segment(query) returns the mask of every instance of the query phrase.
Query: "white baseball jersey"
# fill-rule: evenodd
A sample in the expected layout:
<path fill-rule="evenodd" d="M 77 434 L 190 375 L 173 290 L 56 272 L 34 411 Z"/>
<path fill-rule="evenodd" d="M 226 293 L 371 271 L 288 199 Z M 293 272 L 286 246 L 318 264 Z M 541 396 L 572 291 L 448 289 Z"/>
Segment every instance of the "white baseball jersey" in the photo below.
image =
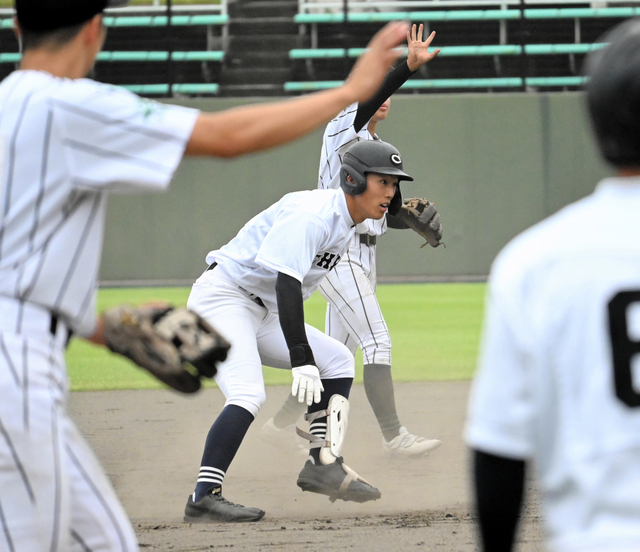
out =
<path fill-rule="evenodd" d="M 640 543 L 640 314 L 640 178 L 614 178 L 601 181 L 593 195 L 573 204 L 514 239 L 497 257 L 491 272 L 479 370 L 471 394 L 466 440 L 472 448 L 501 456 L 534 461 L 538 469 L 551 550 L 562 551 L 603 551 L 638 550 Z"/>
<path fill-rule="evenodd" d="M 107 203 L 105 192 L 119 193 L 161 191 L 167 187 L 180 161 L 197 116 L 197 111 L 175 106 L 168 106 L 142 99 L 123 90 L 86 79 L 76 80 L 57 78 L 40 71 L 16 71 L 3 81 L 0 89 L 0 294 L 36 304 L 56 313 L 80 335 L 90 335 L 95 329 L 95 291 L 102 246 L 104 221 Z"/>
<path fill-rule="evenodd" d="M 324 133 L 319 170 L 318 189 L 340 189 L 340 170 L 345 152 L 357 141 L 378 139 L 373 137 L 368 129 L 368 121 L 359 132 L 355 132 L 354 123 L 358 108 L 358 103 L 354 103 L 346 108 L 328 124 Z M 368 219 L 356 226 L 356 231 L 361 234 L 380 235 L 384 234 L 387 230 L 386 215 L 381 219 Z"/>
<path fill-rule="evenodd" d="M 95 293 L 102 247 L 107 192 L 140 192 L 165 190 L 181 158 L 199 112 L 150 102 L 122 90 L 91 81 L 58 78 L 41 71 L 16 71 L 0 84 L 0 397 L 0 464 L 1 550 L 28 552 L 38 550 L 103 550 L 133 552 L 138 549 L 134 532 L 108 478 L 65 410 L 68 387 L 64 353 L 69 327 L 82 336 L 92 335 L 96 325 Z"/>
<path fill-rule="evenodd" d="M 349 213 L 344 192 L 332 189 L 294 192 L 286 195 L 279 201 L 250 220 L 230 242 L 219 250 L 211 251 L 206 258 L 208 263 L 217 262 L 222 270 L 244 289 L 260 298 L 269 310 L 278 311 L 274 285 L 279 271 L 302 282 L 302 292 L 304 301 L 315 291 L 326 274 L 338 263 L 355 231 L 355 225 Z"/>

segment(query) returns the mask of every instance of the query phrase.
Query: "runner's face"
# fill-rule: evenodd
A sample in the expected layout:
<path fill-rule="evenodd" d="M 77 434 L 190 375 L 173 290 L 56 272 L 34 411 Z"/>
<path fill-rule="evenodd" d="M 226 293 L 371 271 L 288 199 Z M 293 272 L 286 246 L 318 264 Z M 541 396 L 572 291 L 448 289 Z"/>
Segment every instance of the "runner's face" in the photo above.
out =
<path fill-rule="evenodd" d="M 378 220 L 382 218 L 388 210 L 390 203 L 396 192 L 398 184 L 398 176 L 369 173 L 367 176 L 367 188 L 364 193 L 354 197 L 357 208 L 357 216 L 362 219 L 359 221 L 354 218 L 354 222 L 360 222 L 365 219 L 369 218 Z"/>

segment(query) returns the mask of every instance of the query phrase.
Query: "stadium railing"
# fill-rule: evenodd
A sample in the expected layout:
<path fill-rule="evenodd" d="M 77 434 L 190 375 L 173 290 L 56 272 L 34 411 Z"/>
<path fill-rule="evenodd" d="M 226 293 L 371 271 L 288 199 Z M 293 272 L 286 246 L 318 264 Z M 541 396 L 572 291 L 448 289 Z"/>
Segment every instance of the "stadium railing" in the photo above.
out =
<path fill-rule="evenodd" d="M 585 77 L 573 76 L 566 77 L 528 77 L 524 79 L 519 77 L 501 78 L 419 79 L 412 79 L 403 84 L 402 89 L 459 89 L 463 88 L 470 89 L 478 88 L 489 89 L 521 88 L 525 86 L 534 88 L 543 87 L 574 87 L 583 85 L 586 81 Z M 341 85 L 343 81 L 311 81 L 307 82 L 285 82 L 284 87 L 285 92 L 309 92 L 333 88 Z"/>
<path fill-rule="evenodd" d="M 587 54 L 605 44 L 582 42 L 581 19 L 616 18 L 622 19 L 640 15 L 640 0 L 607 0 L 596 2 L 581 0 L 437 0 L 347 0 L 299 0 L 299 9 L 294 21 L 300 24 L 300 34 L 309 36 L 310 48 L 296 48 L 289 52 L 290 59 L 305 61 L 309 82 L 285 82 L 284 91 L 293 92 L 330 88 L 340 81 L 315 80 L 315 60 L 346 59 L 358 57 L 365 48 L 320 48 L 319 29 L 328 24 L 335 24 L 384 23 L 395 20 L 407 20 L 417 23 L 424 23 L 428 31 L 430 23 L 443 22 L 461 23 L 468 22 L 493 21 L 499 24 L 495 44 L 440 46 L 442 57 L 466 57 L 493 56 L 495 68 L 499 68 L 501 56 L 515 57 L 565 55 L 569 56 L 572 75 L 560 76 L 526 75 L 527 61 L 521 61 L 523 69 L 520 75 L 503 78 L 499 69 L 495 70 L 496 78 L 474 78 L 412 79 L 404 85 L 405 89 L 523 88 L 536 87 L 579 87 L 585 80 L 577 74 L 575 56 Z M 525 34 L 526 21 L 573 20 L 573 43 L 529 44 Z M 507 23 L 515 27 L 516 44 L 508 42 Z M 344 36 L 350 36 L 345 27 Z"/>
<path fill-rule="evenodd" d="M 188 5 L 173 5 L 170 19 L 167 13 L 167 8 L 163 6 L 129 6 L 122 8 L 106 9 L 103 23 L 109 28 L 123 28 L 132 27 L 145 28 L 201 26 L 218 27 L 222 29 L 222 50 L 182 51 L 143 50 L 137 51 L 103 51 L 98 54 L 97 61 L 102 62 L 168 62 L 170 58 L 172 62 L 223 62 L 228 43 L 228 29 L 229 17 L 227 7 L 227 0 L 222 0 L 216 4 Z M 217 94 L 219 90 L 219 83 L 190 83 L 124 84 L 123 87 L 142 95 L 201 94 Z M 9 8 L 0 9 L 0 29 L 13 29 L 14 10 Z M 21 53 L 0 53 L 0 64 L 20 63 Z"/>
<path fill-rule="evenodd" d="M 97 57 L 97 61 L 138 62 L 169 61 L 169 51 L 101 51 Z M 225 51 L 173 51 L 170 58 L 175 61 L 214 61 L 219 62 L 224 59 Z M 18 63 L 22 57 L 20 53 L 0 53 L 0 63 Z"/>
<path fill-rule="evenodd" d="M 439 57 L 464 56 L 521 55 L 523 53 L 534 55 L 559 54 L 583 54 L 604 47 L 605 43 L 576 44 L 568 43 L 562 44 L 527 44 L 523 46 L 514 44 L 502 45 L 486 45 L 444 46 L 440 48 Z M 355 58 L 365 52 L 366 48 L 351 48 L 347 49 L 341 48 L 312 48 L 310 49 L 292 49 L 289 53 L 290 59 L 317 59 L 340 58 L 346 57 Z M 404 50 L 406 56 L 406 48 Z"/>

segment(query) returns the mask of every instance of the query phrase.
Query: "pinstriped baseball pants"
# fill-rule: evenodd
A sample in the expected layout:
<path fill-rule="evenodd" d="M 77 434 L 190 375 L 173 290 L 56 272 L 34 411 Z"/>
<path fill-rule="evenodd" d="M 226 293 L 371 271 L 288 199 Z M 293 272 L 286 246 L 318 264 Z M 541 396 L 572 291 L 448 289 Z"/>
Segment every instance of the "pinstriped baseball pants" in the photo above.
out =
<path fill-rule="evenodd" d="M 136 538 L 127 516 L 92 450 L 66 412 L 67 383 L 64 356 L 64 337 L 53 336 L 47 331 L 51 318 L 46 311 L 25 313 L 32 328 L 42 327 L 42 331 L 30 331 L 27 336 L 9 331 L 10 322 L 7 309 L 0 302 L 0 552 L 48 552 L 87 551 L 132 552 L 138 550 Z M 43 320 L 33 320 L 41 315 Z"/>
<path fill-rule="evenodd" d="M 327 334 L 344 344 L 355 354 L 357 347 L 361 347 L 364 365 L 372 364 L 391 365 L 391 338 L 376 296 L 376 247 L 359 243 L 359 234 L 356 234 L 347 252 L 334 269 L 330 271 L 320 286 L 320 291 L 328 302 L 326 314 L 325 330 Z"/>

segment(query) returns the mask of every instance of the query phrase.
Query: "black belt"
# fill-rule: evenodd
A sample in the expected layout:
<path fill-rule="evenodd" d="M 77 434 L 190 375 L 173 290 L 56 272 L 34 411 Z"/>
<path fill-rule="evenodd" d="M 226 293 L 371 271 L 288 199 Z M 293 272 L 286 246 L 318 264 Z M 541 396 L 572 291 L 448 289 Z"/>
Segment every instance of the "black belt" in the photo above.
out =
<path fill-rule="evenodd" d="M 376 245 L 377 237 L 376 235 L 363 234 L 359 234 L 359 239 L 361 244 L 370 245 L 368 246 Z"/>
<path fill-rule="evenodd" d="M 59 318 L 57 314 L 51 313 L 50 325 L 49 330 L 52 336 L 55 337 L 57 333 Z M 73 335 L 73 331 L 68 327 L 66 327 L 67 334 L 66 339 L 66 345 L 68 346 L 70 340 Z"/>
<path fill-rule="evenodd" d="M 256 295 L 249 292 L 245 289 L 239 286 L 238 286 L 241 291 L 247 295 L 250 299 L 251 300 L 260 306 L 266 308 L 262 300 L 257 296 Z M 218 263 L 214 261 L 211 265 L 209 265 L 205 272 L 211 270 L 213 270 L 218 264 Z"/>

